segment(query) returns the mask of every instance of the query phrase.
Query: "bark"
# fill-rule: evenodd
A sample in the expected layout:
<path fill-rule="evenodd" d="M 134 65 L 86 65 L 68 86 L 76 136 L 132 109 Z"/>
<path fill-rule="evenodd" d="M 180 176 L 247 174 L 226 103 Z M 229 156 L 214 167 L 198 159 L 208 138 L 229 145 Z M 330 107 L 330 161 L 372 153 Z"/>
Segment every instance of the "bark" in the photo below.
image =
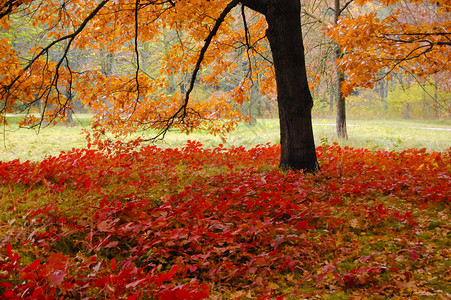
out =
<path fill-rule="evenodd" d="M 386 111 L 388 108 L 387 102 L 388 90 L 388 84 L 385 80 L 381 80 L 379 83 L 379 93 L 382 104 L 383 102 L 384 107 L 384 111 Z"/>
<path fill-rule="evenodd" d="M 336 72 L 337 74 L 336 102 L 337 104 L 336 123 L 336 127 L 337 133 L 338 138 L 348 139 L 347 129 L 346 122 L 346 100 L 341 91 L 342 84 L 345 80 L 344 73 L 337 68 Z M 335 0 L 335 10 L 334 8 L 335 14 L 335 23 L 336 25 L 341 14 L 340 4 L 340 0 Z M 337 44 L 335 51 L 337 61 L 343 54 L 341 49 Z"/>
<path fill-rule="evenodd" d="M 71 91 L 66 91 L 64 94 L 66 98 L 67 99 L 65 104 L 64 105 L 64 110 L 66 110 L 66 125 L 69 125 L 74 124 L 73 117 L 73 113 L 72 109 L 66 107 L 73 101 L 74 96 Z"/>
<path fill-rule="evenodd" d="M 346 120 L 346 100 L 341 91 L 342 84 L 345 80 L 343 72 L 337 69 L 337 85 L 336 92 L 337 102 L 336 125 L 337 134 L 338 138 L 348 139 Z M 341 50 L 337 45 L 337 59 L 341 54 Z"/>
<path fill-rule="evenodd" d="M 256 114 L 254 111 L 257 105 L 257 99 L 256 101 L 257 93 L 255 86 L 252 86 L 251 89 L 250 94 L 249 101 L 247 104 L 247 113 L 250 119 L 247 123 L 250 126 L 255 126 L 257 123 L 257 119 Z"/>
<path fill-rule="evenodd" d="M 313 102 L 308 85 L 305 65 L 305 61 L 300 18 L 300 0 L 269 0 L 265 15 L 268 24 L 267 35 L 271 49 L 273 58 L 277 87 L 280 128 L 281 140 L 281 155 L 280 168 L 284 170 L 304 170 L 308 172 L 315 172 L 319 168 L 316 155 L 312 126 L 311 113 Z"/>

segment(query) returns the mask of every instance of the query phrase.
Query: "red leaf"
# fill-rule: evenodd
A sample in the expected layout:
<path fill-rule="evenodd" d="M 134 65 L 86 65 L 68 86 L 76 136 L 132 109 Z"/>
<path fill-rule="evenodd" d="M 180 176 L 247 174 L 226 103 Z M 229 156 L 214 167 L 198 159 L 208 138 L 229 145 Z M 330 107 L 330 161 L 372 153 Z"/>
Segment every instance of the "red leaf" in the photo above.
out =
<path fill-rule="evenodd" d="M 12 246 L 9 242 L 6 246 L 6 252 L 9 258 L 10 257 L 11 259 L 13 247 Z"/>
<path fill-rule="evenodd" d="M 9 282 L 0 282 L 0 287 L 12 288 L 14 286 Z"/>
<path fill-rule="evenodd" d="M 414 261 L 418 259 L 419 255 L 418 256 L 418 251 L 411 249 L 403 249 L 398 251 L 398 254 L 405 252 L 407 252 L 410 256 L 410 261 Z"/>
<path fill-rule="evenodd" d="M 126 285 L 125 286 L 127 289 L 132 288 L 134 288 L 140 284 L 140 283 L 145 281 L 146 279 L 147 278 L 144 278 L 137 280 Z"/>
<path fill-rule="evenodd" d="M 198 269 L 198 265 L 191 265 L 189 268 L 190 272 L 194 272 Z"/>
<path fill-rule="evenodd" d="M 48 275 L 47 279 L 50 286 L 56 286 L 60 284 L 63 280 L 65 276 L 65 274 L 61 271 L 58 270 Z"/>
<path fill-rule="evenodd" d="M 13 291 L 7 291 L 1 296 L 5 297 L 5 299 L 11 298 L 15 297 L 15 295 Z"/>
<path fill-rule="evenodd" d="M 114 257 L 112 260 L 111 258 L 110 265 L 112 270 L 115 271 L 116 271 L 117 267 L 116 260 Z"/>
<path fill-rule="evenodd" d="M 262 284 L 263 286 L 263 278 L 261 276 L 257 277 L 257 279 L 253 282 L 256 284 L 261 286 Z"/>
<path fill-rule="evenodd" d="M 60 252 L 56 253 L 52 253 L 48 259 L 48 265 L 50 266 L 55 270 L 60 270 L 64 268 L 67 261 L 67 258 Z"/>
<path fill-rule="evenodd" d="M 307 229 L 308 229 L 308 220 L 302 220 L 298 222 L 297 221 L 296 228 L 296 229 L 304 231 Z"/>
<path fill-rule="evenodd" d="M 25 268 L 24 267 L 24 272 L 28 272 L 32 271 L 37 270 L 40 265 L 40 261 L 38 260 L 34 260 L 30 265 Z"/>
<path fill-rule="evenodd" d="M 103 221 L 99 223 L 95 226 L 97 227 L 99 231 L 103 232 L 107 232 L 111 231 L 109 223 L 107 221 Z"/>
<path fill-rule="evenodd" d="M 117 241 L 113 241 L 111 242 L 106 245 L 105 244 L 105 248 L 113 248 L 118 247 L 116 246 L 120 243 Z"/>

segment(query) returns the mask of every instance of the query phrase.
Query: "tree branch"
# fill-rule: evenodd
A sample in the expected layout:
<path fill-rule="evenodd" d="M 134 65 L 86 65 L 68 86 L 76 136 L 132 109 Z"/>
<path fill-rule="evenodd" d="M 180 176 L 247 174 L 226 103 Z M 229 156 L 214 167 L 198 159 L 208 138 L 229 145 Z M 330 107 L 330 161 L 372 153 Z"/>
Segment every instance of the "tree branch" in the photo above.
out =
<path fill-rule="evenodd" d="M 138 20 L 139 12 L 138 12 L 140 0 L 136 0 L 135 4 L 134 19 L 135 25 L 134 29 L 135 33 L 134 42 L 134 50 L 136 57 L 136 65 L 135 76 L 136 90 L 137 94 L 132 113 L 131 113 L 127 120 L 128 122 L 136 110 L 137 106 L 139 102 L 140 94 L 139 74 L 140 68 L 140 59 L 138 45 L 139 25 Z"/>
<path fill-rule="evenodd" d="M 250 78 L 252 85 L 254 84 L 252 78 L 252 62 L 250 54 L 250 50 L 254 47 L 250 45 L 250 38 L 249 31 L 248 27 L 245 12 L 245 8 L 243 4 L 241 7 L 241 14 L 242 16 L 245 33 L 246 51 L 246 53 L 249 65 L 248 72 L 246 76 L 248 78 Z"/>
<path fill-rule="evenodd" d="M 379 37 L 379 38 L 388 40 L 397 43 L 416 43 L 425 42 L 429 44 L 436 45 L 446 45 L 451 46 L 451 33 L 444 32 L 426 33 L 416 33 L 412 32 L 410 33 L 385 34 Z M 432 41 L 425 38 L 428 37 L 443 37 L 448 41 Z M 407 37 L 404 39 L 400 38 L 402 37 Z"/>
<path fill-rule="evenodd" d="M 267 11 L 268 3 L 270 1 L 266 0 L 242 0 L 241 3 L 245 6 L 264 15 L 266 15 Z"/>
<path fill-rule="evenodd" d="M 16 8 L 22 4 L 22 0 L 7 0 L 0 4 L 0 19 L 11 14 Z"/>
<path fill-rule="evenodd" d="M 8 90 L 21 78 L 22 74 L 26 71 L 41 57 L 45 54 L 47 54 L 50 49 L 57 44 L 68 39 L 69 41 L 63 52 L 63 56 L 58 62 L 56 68 L 56 72 L 58 72 L 59 68 L 66 57 L 73 41 L 78 34 L 82 32 L 91 19 L 93 19 L 97 14 L 109 0 L 102 0 L 99 4 L 85 19 L 81 25 L 77 29 L 77 30 L 72 33 L 62 37 L 52 42 L 45 47 L 41 49 L 41 50 L 23 69 L 24 72 L 13 79 L 11 83 L 3 86 L 3 90 Z M 55 77 L 57 80 L 57 73 Z"/>
<path fill-rule="evenodd" d="M 165 121 L 162 122 L 166 125 L 158 132 L 156 136 L 147 141 L 154 141 L 158 139 L 162 139 L 178 118 L 179 120 L 179 124 L 183 124 L 186 117 L 188 113 L 188 105 L 191 93 L 194 88 L 195 82 L 202 63 L 209 46 L 214 36 L 215 36 L 228 13 L 241 2 L 238 0 L 232 0 L 221 13 L 215 23 L 212 29 L 207 37 L 203 46 L 201 50 L 193 71 L 191 77 L 187 91 L 186 91 L 182 106 L 170 117 Z"/>
<path fill-rule="evenodd" d="M 354 0 L 348 0 L 350 1 L 346 2 L 344 6 L 340 9 L 339 8 L 339 12 L 338 15 L 340 16 L 343 12 Z"/>

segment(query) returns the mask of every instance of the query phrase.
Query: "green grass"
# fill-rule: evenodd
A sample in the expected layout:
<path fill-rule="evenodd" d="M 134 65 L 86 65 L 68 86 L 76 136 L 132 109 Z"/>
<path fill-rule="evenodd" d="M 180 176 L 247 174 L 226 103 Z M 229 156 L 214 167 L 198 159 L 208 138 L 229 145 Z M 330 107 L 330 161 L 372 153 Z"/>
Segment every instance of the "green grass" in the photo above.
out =
<path fill-rule="evenodd" d="M 345 141 L 337 139 L 335 135 L 335 126 L 315 126 L 315 137 L 328 139 L 329 141 L 336 142 L 343 146 L 346 145 L 359 148 L 378 148 L 394 150 L 403 150 L 409 148 L 425 148 L 431 151 L 443 151 L 448 149 L 451 145 L 451 122 L 437 121 L 416 121 L 394 120 L 374 120 L 368 121 L 362 120 L 348 121 L 348 130 L 349 140 Z M 329 120 L 328 124 L 334 123 Z"/>
<path fill-rule="evenodd" d="M 359 148 L 401 150 L 409 148 L 425 148 L 431 151 L 446 151 L 451 145 L 451 121 L 417 121 L 395 120 L 348 120 L 348 140 L 340 140 L 336 137 L 335 120 L 331 119 L 313 119 L 316 145 L 337 142 L 343 146 L 349 146 Z M 2 128 L 0 135 L 0 160 L 7 161 L 15 159 L 37 161 L 48 155 L 56 155 L 61 151 L 67 151 L 73 148 L 81 148 L 86 146 L 86 142 L 82 133 L 82 128 L 88 128 L 89 115 L 76 115 L 78 125 L 70 127 L 61 125 L 44 128 L 38 131 L 29 129 L 18 129 L 18 117 L 9 118 L 10 125 Z M 211 135 L 198 131 L 188 135 L 174 131 L 167 134 L 165 140 L 156 143 L 163 148 L 179 146 L 185 144 L 187 140 L 197 140 L 201 142 L 207 147 L 214 147 L 220 144 L 230 147 L 235 146 L 251 147 L 258 144 L 279 143 L 279 125 L 277 119 L 259 119 L 256 126 L 249 126 L 245 124 L 240 124 L 237 129 L 226 136 L 227 140 L 225 144 L 220 137 Z M 145 137 L 152 137 L 153 132 L 145 132 Z"/>
<path fill-rule="evenodd" d="M 32 129 L 18 128 L 18 117 L 11 117 L 7 118 L 10 125 L 2 127 L 0 133 L 0 161 L 6 161 L 20 159 L 21 161 L 30 160 L 34 161 L 41 160 L 48 155 L 57 155 L 62 151 L 67 151 L 73 148 L 81 148 L 87 145 L 83 134 L 82 136 L 82 129 L 87 128 L 87 123 L 90 116 L 86 115 L 81 115 L 77 121 L 77 125 L 73 126 L 66 126 L 62 125 L 45 127 L 40 129 Z"/>

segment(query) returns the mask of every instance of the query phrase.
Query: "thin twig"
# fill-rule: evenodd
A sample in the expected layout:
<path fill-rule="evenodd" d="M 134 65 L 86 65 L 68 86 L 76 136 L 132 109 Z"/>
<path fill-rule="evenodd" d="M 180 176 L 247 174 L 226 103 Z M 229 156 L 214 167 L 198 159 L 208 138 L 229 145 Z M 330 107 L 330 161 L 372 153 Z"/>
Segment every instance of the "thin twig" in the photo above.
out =
<path fill-rule="evenodd" d="M 189 85 L 184 97 L 183 102 L 179 109 L 170 117 L 167 120 L 158 122 L 156 123 L 163 123 L 165 124 L 161 130 L 152 138 L 146 141 L 155 141 L 159 139 L 163 139 L 168 131 L 174 124 L 177 119 L 180 119 L 179 123 L 183 124 L 184 121 L 188 114 L 188 106 L 190 95 L 194 88 L 195 82 L 202 62 L 214 36 L 216 35 L 220 27 L 228 13 L 242 1 L 239 0 L 232 0 L 221 13 L 215 23 L 212 29 L 207 37 L 203 46 L 200 52 L 190 79 Z"/>

